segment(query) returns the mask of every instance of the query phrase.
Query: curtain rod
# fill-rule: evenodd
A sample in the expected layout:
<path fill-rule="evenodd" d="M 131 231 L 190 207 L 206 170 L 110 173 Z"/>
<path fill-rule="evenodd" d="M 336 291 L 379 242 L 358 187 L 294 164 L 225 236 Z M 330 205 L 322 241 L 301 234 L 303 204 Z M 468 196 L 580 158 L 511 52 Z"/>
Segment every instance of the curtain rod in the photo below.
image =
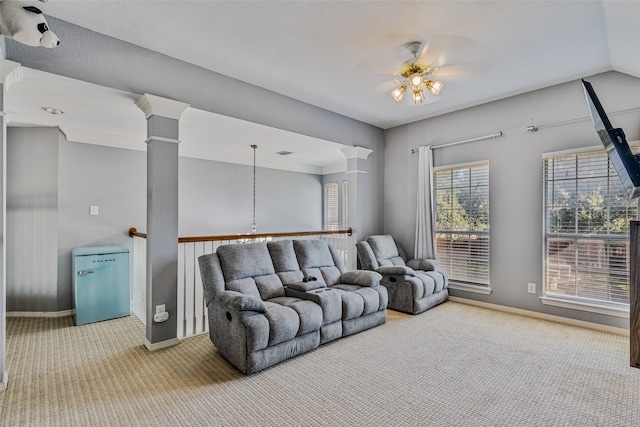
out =
<path fill-rule="evenodd" d="M 454 146 L 469 143 L 482 141 L 490 139 L 494 139 L 497 137 L 503 136 L 503 132 L 499 130 L 499 132 L 482 136 L 472 138 L 458 141 L 455 141 L 443 144 L 432 146 L 431 145 L 432 149 L 436 149 Z M 417 148 L 411 149 L 411 155 L 416 153 L 420 150 Z"/>
<path fill-rule="evenodd" d="M 555 122 L 538 125 L 533 125 L 527 126 L 526 130 L 529 132 L 535 132 L 539 130 L 539 129 L 548 128 L 567 125 L 591 120 L 591 116 L 585 116 L 581 117 Z M 640 111 L 640 107 L 634 107 L 626 109 L 619 110 L 607 113 L 608 116 L 613 116 L 635 112 Z"/>

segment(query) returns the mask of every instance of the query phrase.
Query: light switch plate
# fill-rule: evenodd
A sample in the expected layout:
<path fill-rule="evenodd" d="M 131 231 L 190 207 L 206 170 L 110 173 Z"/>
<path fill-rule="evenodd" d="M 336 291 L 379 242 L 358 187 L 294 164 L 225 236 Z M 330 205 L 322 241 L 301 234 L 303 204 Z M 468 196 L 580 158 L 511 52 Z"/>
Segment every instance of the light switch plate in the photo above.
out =
<path fill-rule="evenodd" d="M 95 205 L 91 205 L 93 206 L 90 206 L 90 215 L 95 216 L 99 215 L 99 206 Z"/>

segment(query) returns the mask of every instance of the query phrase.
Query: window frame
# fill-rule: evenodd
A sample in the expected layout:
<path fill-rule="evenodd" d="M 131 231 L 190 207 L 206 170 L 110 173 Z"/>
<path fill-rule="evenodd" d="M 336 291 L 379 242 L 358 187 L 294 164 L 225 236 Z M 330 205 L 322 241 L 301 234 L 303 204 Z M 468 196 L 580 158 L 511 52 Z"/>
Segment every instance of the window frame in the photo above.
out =
<path fill-rule="evenodd" d="M 441 262 L 440 266 L 446 270 L 449 275 L 449 288 L 459 290 L 483 294 L 489 294 L 492 292 L 491 285 L 491 266 L 490 211 L 490 160 L 479 161 L 434 167 L 432 177 L 434 221 L 435 251 L 438 260 L 438 234 L 449 234 L 454 233 L 458 234 L 479 235 L 486 236 L 486 264 L 487 272 L 485 281 L 462 280 L 455 277 L 450 270 L 445 267 L 442 262 L 442 257 L 439 259 Z M 451 171 L 476 168 L 483 167 L 487 169 L 487 182 L 486 186 L 487 192 L 487 219 L 486 223 L 487 229 L 483 231 L 473 230 L 437 230 L 438 189 L 437 184 L 437 174 L 446 171 Z M 472 183 L 470 179 L 468 188 L 472 189 Z"/>
<path fill-rule="evenodd" d="M 578 242 L 595 242 L 599 241 L 612 242 L 625 242 L 629 245 L 629 234 L 616 234 L 612 233 L 600 234 L 578 233 L 551 233 L 547 232 L 548 208 L 548 195 L 549 183 L 546 172 L 548 159 L 558 158 L 564 156 L 577 156 L 588 153 L 600 153 L 606 155 L 605 147 L 599 146 L 590 146 L 577 149 L 543 153 L 542 158 L 543 183 L 542 206 L 543 213 L 542 218 L 542 295 L 540 299 L 543 304 L 559 307 L 572 309 L 625 318 L 629 318 L 629 304 L 570 295 L 555 293 L 549 290 L 550 284 L 548 277 L 548 266 L 549 262 L 547 252 L 549 238 L 558 238 L 575 239 L 576 251 L 578 251 Z M 613 179 L 619 179 L 607 155 L 607 165 L 608 174 L 606 178 L 608 183 Z M 636 149 L 640 145 L 640 141 L 633 141 L 628 144 Z M 583 179 L 576 174 L 572 181 Z M 627 258 L 629 255 L 629 247 L 627 246 Z M 608 186 L 607 194 L 611 193 Z M 611 205 L 606 205 L 608 211 Z M 626 192 L 621 193 L 626 197 Z"/>

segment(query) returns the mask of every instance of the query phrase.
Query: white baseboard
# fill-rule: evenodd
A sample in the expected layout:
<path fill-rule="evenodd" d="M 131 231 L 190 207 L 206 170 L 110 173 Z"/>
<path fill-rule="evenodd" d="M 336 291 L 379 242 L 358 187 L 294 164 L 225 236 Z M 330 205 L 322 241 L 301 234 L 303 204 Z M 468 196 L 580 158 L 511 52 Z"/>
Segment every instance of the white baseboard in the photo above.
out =
<path fill-rule="evenodd" d="M 145 338 L 144 342 L 144 346 L 150 351 L 154 351 L 162 349 L 169 347 L 174 346 L 180 343 L 180 341 L 178 338 L 174 338 L 169 340 L 164 341 L 155 343 L 151 343 Z"/>
<path fill-rule="evenodd" d="M 5 370 L 2 374 L 2 375 L 0 383 L 0 392 L 2 392 L 6 390 L 7 389 L 8 381 L 8 372 L 6 371 Z"/>
<path fill-rule="evenodd" d="M 542 313 L 511 307 L 483 302 L 454 296 L 449 296 L 449 300 L 452 301 L 500 311 L 550 321 L 606 332 L 612 333 L 625 336 L 629 336 L 629 330 L 627 329 L 610 326 L 553 315 Z"/>
<path fill-rule="evenodd" d="M 6 313 L 6 317 L 25 317 L 48 318 L 57 318 L 69 316 L 73 315 L 75 312 L 74 308 L 67 310 L 52 312 L 36 312 L 14 311 L 10 311 Z"/>

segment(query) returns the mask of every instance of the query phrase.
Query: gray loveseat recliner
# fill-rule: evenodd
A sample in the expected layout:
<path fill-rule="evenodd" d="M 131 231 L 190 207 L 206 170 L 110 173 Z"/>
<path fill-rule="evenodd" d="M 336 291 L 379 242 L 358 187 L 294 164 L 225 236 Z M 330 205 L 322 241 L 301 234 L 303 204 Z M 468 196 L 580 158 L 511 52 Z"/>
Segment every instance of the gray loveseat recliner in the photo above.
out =
<path fill-rule="evenodd" d="M 389 296 L 388 308 L 412 314 L 417 314 L 425 311 L 447 300 L 448 296 L 448 278 L 446 272 L 438 269 L 438 261 L 431 259 L 416 259 L 408 260 L 406 254 L 390 235 L 375 235 L 357 243 L 358 260 L 363 269 L 375 271 L 383 275 L 382 285 L 387 288 Z"/>
<path fill-rule="evenodd" d="M 323 240 L 282 240 L 282 241 L 224 245 L 217 248 L 216 253 L 204 255 L 198 258 L 208 312 L 210 338 L 220 353 L 243 373 L 250 374 L 311 350 L 324 343 L 386 323 L 387 289 L 379 285 L 382 276 L 372 271 L 346 271 L 338 252 Z"/>

